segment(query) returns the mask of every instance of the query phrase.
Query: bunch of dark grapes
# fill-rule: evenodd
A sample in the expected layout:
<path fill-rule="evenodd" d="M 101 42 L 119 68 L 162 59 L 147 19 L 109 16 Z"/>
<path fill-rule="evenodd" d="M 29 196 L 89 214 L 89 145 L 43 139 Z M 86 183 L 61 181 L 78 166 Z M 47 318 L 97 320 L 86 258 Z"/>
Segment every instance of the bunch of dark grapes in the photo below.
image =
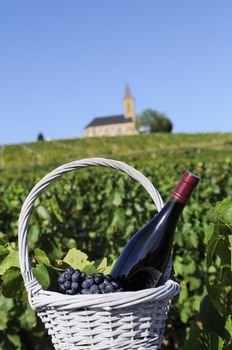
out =
<path fill-rule="evenodd" d="M 103 273 L 99 273 L 87 276 L 85 272 L 81 272 L 79 269 L 75 270 L 72 268 L 67 268 L 61 275 L 58 279 L 60 290 L 62 292 L 69 295 L 80 294 L 103 294 L 107 293 L 120 292 L 124 290 L 120 285 L 119 281 L 110 275 L 104 275 Z"/>

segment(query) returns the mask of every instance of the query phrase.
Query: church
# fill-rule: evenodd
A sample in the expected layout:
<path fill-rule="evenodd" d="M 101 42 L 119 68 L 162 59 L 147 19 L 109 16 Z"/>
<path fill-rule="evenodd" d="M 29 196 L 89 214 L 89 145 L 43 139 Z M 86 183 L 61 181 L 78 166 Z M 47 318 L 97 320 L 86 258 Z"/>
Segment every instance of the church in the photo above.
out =
<path fill-rule="evenodd" d="M 123 101 L 124 109 L 124 114 L 120 115 L 107 116 L 94 118 L 84 129 L 84 137 L 94 137 L 109 136 L 124 135 L 128 135 L 137 134 L 136 125 L 135 101 L 132 95 L 128 83 L 125 89 L 125 93 Z"/>

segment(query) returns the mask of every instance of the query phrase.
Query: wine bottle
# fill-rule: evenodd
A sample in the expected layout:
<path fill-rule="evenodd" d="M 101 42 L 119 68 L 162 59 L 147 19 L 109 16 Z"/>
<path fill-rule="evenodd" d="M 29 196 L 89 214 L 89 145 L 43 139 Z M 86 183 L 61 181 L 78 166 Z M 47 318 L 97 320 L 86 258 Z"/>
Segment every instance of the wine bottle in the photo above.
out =
<path fill-rule="evenodd" d="M 185 206 L 187 200 L 195 187 L 199 181 L 199 177 L 186 170 L 183 175 L 180 181 L 172 193 L 168 201 L 158 214 L 157 214 L 130 239 L 120 255 L 112 270 L 111 275 L 119 279 L 124 289 L 132 291 L 155 287 L 158 283 L 162 275 L 166 269 L 171 255 L 174 236 L 175 231 L 178 220 Z"/>

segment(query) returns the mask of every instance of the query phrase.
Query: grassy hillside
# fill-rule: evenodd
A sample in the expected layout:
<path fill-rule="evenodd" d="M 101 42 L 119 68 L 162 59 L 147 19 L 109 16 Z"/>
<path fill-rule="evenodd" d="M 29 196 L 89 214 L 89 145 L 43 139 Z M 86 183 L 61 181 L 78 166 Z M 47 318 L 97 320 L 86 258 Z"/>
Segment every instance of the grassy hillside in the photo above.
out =
<path fill-rule="evenodd" d="M 131 164 L 145 164 L 157 162 L 170 161 L 175 157 L 175 159 L 199 161 L 216 160 L 224 159 L 232 156 L 232 133 L 216 133 L 212 134 L 146 134 L 131 136 L 124 136 L 111 138 L 105 137 L 101 138 L 60 140 L 48 142 L 32 143 L 2 146 L 0 148 L 0 174 L 4 175 L 7 172 L 14 174 L 16 168 L 24 171 L 28 171 L 32 168 L 47 170 L 67 162 L 86 157 L 105 157 L 122 160 Z"/>

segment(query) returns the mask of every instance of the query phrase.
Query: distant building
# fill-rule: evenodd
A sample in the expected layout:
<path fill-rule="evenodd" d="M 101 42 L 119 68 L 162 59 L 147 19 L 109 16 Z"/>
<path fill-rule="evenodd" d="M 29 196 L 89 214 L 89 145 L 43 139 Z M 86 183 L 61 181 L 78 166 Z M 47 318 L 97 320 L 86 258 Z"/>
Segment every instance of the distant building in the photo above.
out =
<path fill-rule="evenodd" d="M 130 89 L 128 83 L 126 86 L 124 100 L 123 98 L 124 111 L 124 115 L 116 115 L 103 117 L 99 117 L 95 118 L 85 127 L 84 132 L 84 137 L 98 137 L 105 136 L 128 135 L 137 134 L 136 124 L 135 101 L 131 94 Z"/>
<path fill-rule="evenodd" d="M 150 133 L 151 129 L 150 126 L 142 126 L 140 127 L 139 128 L 139 132 L 142 133 Z"/>

